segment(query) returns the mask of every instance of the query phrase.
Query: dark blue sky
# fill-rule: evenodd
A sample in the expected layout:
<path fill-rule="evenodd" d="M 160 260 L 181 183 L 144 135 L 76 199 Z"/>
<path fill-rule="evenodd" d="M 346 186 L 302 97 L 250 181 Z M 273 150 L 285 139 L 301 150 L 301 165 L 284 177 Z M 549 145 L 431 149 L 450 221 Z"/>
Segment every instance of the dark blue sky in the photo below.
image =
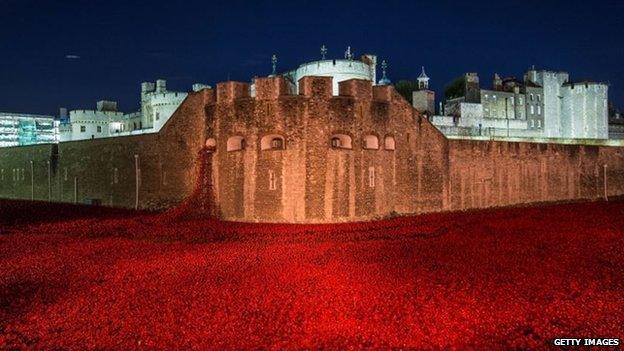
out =
<path fill-rule="evenodd" d="M 320 57 L 319 48 L 324 43 L 328 48 L 330 57 L 341 58 L 347 45 L 351 45 L 357 55 L 369 52 L 389 61 L 389 79 L 414 79 L 424 64 L 438 95 L 449 81 L 467 71 L 478 71 L 483 85 L 490 87 L 493 72 L 520 77 L 529 66 L 570 71 L 573 80 L 588 79 L 611 82 L 610 98 L 617 106 L 624 107 L 624 1 L 472 1 L 374 1 L 362 0 L 346 2 L 326 1 L 179 1 L 138 1 L 64 0 L 60 1 L 0 0 L 0 111 L 54 114 L 62 106 L 70 108 L 93 108 L 97 99 L 119 100 L 122 111 L 138 110 L 140 82 L 165 77 L 171 90 L 188 90 L 193 82 L 214 83 L 228 79 L 249 81 L 252 76 L 270 74 L 270 57 L 273 52 L 279 56 L 278 70 L 282 71 Z"/>

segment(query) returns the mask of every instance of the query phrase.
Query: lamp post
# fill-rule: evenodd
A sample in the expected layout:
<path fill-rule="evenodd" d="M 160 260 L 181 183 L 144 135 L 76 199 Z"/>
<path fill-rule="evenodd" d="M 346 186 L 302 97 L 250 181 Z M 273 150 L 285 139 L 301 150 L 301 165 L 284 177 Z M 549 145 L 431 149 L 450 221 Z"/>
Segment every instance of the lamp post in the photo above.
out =
<path fill-rule="evenodd" d="M 60 166 L 59 168 L 59 172 L 57 172 L 57 183 L 58 197 L 58 201 L 61 202 L 62 202 L 62 190 L 63 190 L 62 186 L 60 170 Z"/>
<path fill-rule="evenodd" d="M 604 187 L 604 197 L 605 201 L 608 201 L 608 190 L 607 185 L 608 187 L 607 178 L 607 164 L 604 164 L 603 169 Z"/>
<path fill-rule="evenodd" d="M 77 197 L 78 199 L 77 192 L 77 178 L 75 175 L 74 180 L 74 204 L 77 204 Z"/>
<path fill-rule="evenodd" d="M 138 209 L 139 205 L 139 188 L 140 184 L 139 171 L 139 156 L 140 155 L 136 154 L 134 155 L 135 161 L 135 209 Z"/>
<path fill-rule="evenodd" d="M 31 200 L 34 200 L 34 164 L 33 160 L 30 160 L 31 186 Z"/>
<path fill-rule="evenodd" d="M 51 165 L 49 160 L 47 161 L 48 173 L 48 201 L 51 201 Z"/>
<path fill-rule="evenodd" d="M 505 111 L 507 126 L 507 137 L 511 136 L 510 135 L 509 114 L 508 116 L 508 98 L 505 98 Z"/>

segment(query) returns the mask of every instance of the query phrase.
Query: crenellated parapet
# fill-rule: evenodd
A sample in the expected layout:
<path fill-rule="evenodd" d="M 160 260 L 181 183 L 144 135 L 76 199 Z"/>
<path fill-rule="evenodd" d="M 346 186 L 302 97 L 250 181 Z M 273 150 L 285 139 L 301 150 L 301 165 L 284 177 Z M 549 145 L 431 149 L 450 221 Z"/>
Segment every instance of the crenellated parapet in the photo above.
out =
<path fill-rule="evenodd" d="M 240 99 L 257 101 L 276 100 L 284 96 L 306 98 L 321 99 L 329 101 L 338 98 L 350 98 L 361 101 L 383 101 L 388 102 L 394 99 L 402 100 L 402 98 L 391 85 L 373 85 L 371 81 L 363 79 L 349 79 L 338 83 L 339 95 L 332 95 L 333 77 L 313 76 L 305 76 L 298 81 L 299 93 L 295 93 L 292 82 L 278 75 L 277 77 L 261 77 L 254 80 L 253 89 L 251 89 L 250 84 L 245 82 L 229 81 L 217 83 L 216 90 L 208 88 L 200 91 L 209 91 L 216 96 L 215 101 L 207 101 L 207 103 L 230 103 Z M 255 94 L 250 94 L 251 90 Z"/>
<path fill-rule="evenodd" d="M 310 98 L 323 99 L 330 99 L 332 96 L 332 77 L 325 77 L 307 76 L 299 79 L 299 94 L 306 97 Z"/>
<path fill-rule="evenodd" d="M 366 80 L 358 79 L 352 79 L 340 82 L 339 83 L 339 96 L 351 97 L 356 100 L 366 100 L 370 101 L 373 96 L 373 87 L 370 81 Z"/>
<path fill-rule="evenodd" d="M 277 99 L 281 96 L 294 95 L 294 92 L 292 88 L 291 83 L 282 77 L 264 77 L 260 78 L 256 78 L 254 81 L 255 87 L 255 98 L 258 100 L 272 100 Z"/>

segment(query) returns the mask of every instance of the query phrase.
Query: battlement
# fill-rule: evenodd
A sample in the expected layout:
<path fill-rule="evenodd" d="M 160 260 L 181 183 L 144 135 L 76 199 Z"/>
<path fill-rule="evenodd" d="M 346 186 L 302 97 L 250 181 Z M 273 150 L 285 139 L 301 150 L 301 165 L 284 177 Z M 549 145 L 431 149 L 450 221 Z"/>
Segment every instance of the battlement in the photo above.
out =
<path fill-rule="evenodd" d="M 70 120 L 72 122 L 78 121 L 95 120 L 107 121 L 110 118 L 123 118 L 124 115 L 123 112 L 111 111 L 106 111 L 84 110 L 73 110 L 69 112 Z"/>
<path fill-rule="evenodd" d="M 221 103 L 228 102 L 232 102 L 240 98 L 246 98 L 250 97 L 249 92 L 249 84 L 245 82 L 229 81 L 217 83 L 216 94 L 217 102 Z"/>
<path fill-rule="evenodd" d="M 290 83 L 283 77 L 279 76 L 280 77 L 266 77 L 256 78 L 254 82 L 255 88 L 256 93 L 255 98 L 259 100 L 265 100 L 276 99 L 280 96 L 287 95 L 292 95 Z"/>
<path fill-rule="evenodd" d="M 103 111 L 89 110 L 84 109 L 80 110 L 71 110 L 69 114 L 71 115 L 69 116 L 76 115 L 104 115 L 115 116 L 119 116 L 123 115 L 123 112 L 117 111 Z"/>
<path fill-rule="evenodd" d="M 203 102 L 205 106 L 206 105 L 212 104 L 216 102 L 216 93 L 215 89 L 211 88 L 206 88 L 202 90 L 197 92 L 191 93 L 192 94 L 202 94 L 203 98 Z"/>
<path fill-rule="evenodd" d="M 299 80 L 299 94 L 308 97 L 314 97 L 324 99 L 331 99 L 333 86 L 332 88 L 333 81 L 332 77 L 310 76 L 305 76 Z"/>
<path fill-rule="evenodd" d="M 373 89 L 372 88 L 373 99 L 379 101 L 391 101 L 393 94 L 394 88 L 390 85 L 378 85 L 372 87 Z"/>
<path fill-rule="evenodd" d="M 148 93 L 156 91 L 155 90 L 155 83 L 151 82 L 144 82 L 142 83 L 141 84 L 141 93 L 144 94 Z"/>
<path fill-rule="evenodd" d="M 602 90 L 606 91 L 608 87 L 608 84 L 599 82 L 587 81 L 582 81 L 580 82 L 569 82 L 564 84 L 563 86 L 572 90 L 579 89 L 583 90 L 584 89 L 589 91 L 590 90 L 600 91 Z"/>
<path fill-rule="evenodd" d="M 393 97 L 394 88 L 390 86 L 375 86 L 370 80 L 354 78 L 337 83 L 339 87 L 339 96 L 363 100 L 369 100 L 390 101 Z M 215 89 L 204 89 L 196 93 L 203 93 L 205 104 L 231 102 L 240 99 L 247 99 L 251 98 L 249 91 L 250 85 L 245 82 L 227 81 L 218 83 Z M 282 76 L 260 77 L 254 79 L 255 94 L 252 99 L 259 100 L 275 100 L 282 96 L 298 96 L 293 92 L 294 88 L 293 83 Z M 324 76 L 305 76 L 299 80 L 299 96 L 311 98 L 333 99 L 333 78 Z"/>
<path fill-rule="evenodd" d="M 158 79 L 156 82 L 156 88 L 155 92 L 158 93 L 162 93 L 167 91 L 166 86 L 166 80 L 162 79 Z"/>
<path fill-rule="evenodd" d="M 101 100 L 96 103 L 97 108 L 96 106 L 97 111 L 107 111 L 116 112 L 118 109 L 117 102 L 115 101 Z"/>
<path fill-rule="evenodd" d="M 149 93 L 144 96 L 144 101 L 148 101 L 152 104 L 179 104 L 188 94 L 184 92 L 178 92 L 166 91 L 168 92 L 156 93 L 158 92 Z"/>
<path fill-rule="evenodd" d="M 157 82 L 143 82 L 141 85 L 141 91 L 142 95 L 144 95 L 150 93 L 163 93 L 167 91 L 166 86 L 166 80 L 162 79 L 159 79 L 155 81 Z"/>
<path fill-rule="evenodd" d="M 345 81 L 339 82 L 339 95 L 353 97 L 357 99 L 366 99 L 370 100 L 373 96 L 373 89 L 372 82 L 368 80 L 360 79 L 350 79 Z"/>

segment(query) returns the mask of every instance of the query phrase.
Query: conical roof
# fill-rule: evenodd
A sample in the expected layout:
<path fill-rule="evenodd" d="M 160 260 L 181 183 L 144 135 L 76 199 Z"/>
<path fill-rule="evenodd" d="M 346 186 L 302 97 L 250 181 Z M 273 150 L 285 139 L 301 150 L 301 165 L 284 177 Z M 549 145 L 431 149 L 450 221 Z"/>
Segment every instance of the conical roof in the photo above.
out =
<path fill-rule="evenodd" d="M 418 79 L 428 79 L 430 78 L 426 75 L 425 71 L 424 66 L 422 66 L 422 70 L 420 76 L 419 75 Z"/>

